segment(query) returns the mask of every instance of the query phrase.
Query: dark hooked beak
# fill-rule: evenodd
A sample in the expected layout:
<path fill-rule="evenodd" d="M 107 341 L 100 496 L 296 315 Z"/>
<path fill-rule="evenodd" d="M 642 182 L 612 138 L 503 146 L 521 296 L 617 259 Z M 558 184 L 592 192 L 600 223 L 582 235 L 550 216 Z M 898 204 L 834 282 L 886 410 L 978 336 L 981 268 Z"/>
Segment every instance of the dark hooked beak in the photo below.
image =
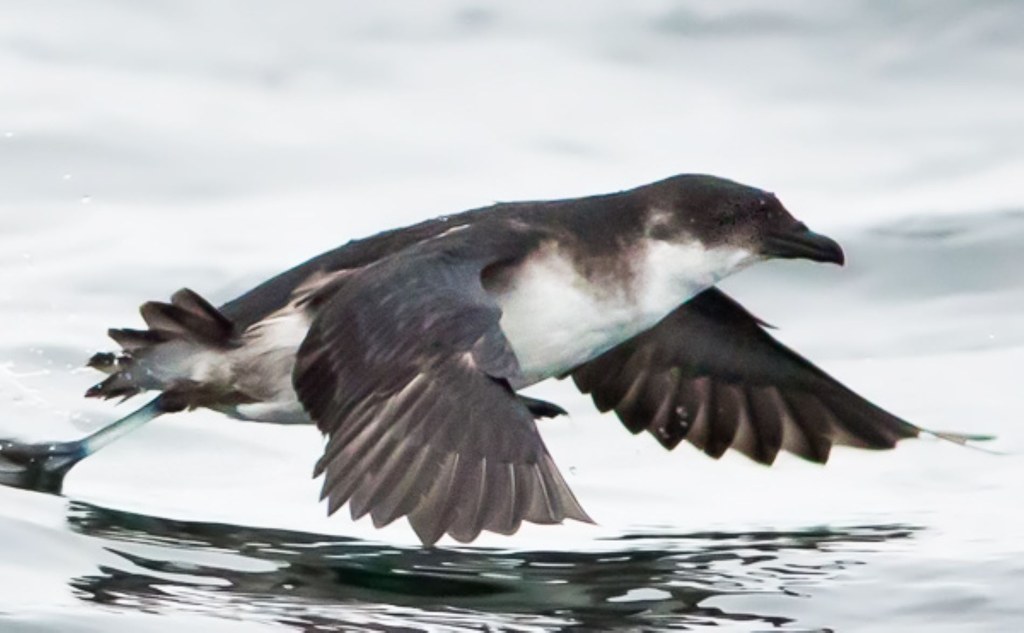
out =
<path fill-rule="evenodd" d="M 845 261 L 845 255 L 840 245 L 829 237 L 810 231 L 804 224 L 800 223 L 791 230 L 772 233 L 766 237 L 762 251 L 764 255 L 775 258 L 804 259 L 820 262 L 827 262 L 843 265 Z"/>

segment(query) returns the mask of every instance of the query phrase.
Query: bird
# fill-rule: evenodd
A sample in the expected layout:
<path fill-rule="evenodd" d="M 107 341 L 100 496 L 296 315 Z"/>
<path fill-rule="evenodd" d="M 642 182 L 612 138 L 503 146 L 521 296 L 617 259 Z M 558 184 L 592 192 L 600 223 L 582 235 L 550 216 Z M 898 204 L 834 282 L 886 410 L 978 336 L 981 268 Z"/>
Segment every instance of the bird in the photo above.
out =
<path fill-rule="evenodd" d="M 44 443 L 0 442 L 0 484 L 60 493 L 65 474 L 78 461 L 161 414 L 205 407 L 244 421 L 316 425 L 327 440 L 314 470 L 330 515 L 348 503 L 353 520 L 368 515 L 379 528 L 405 516 L 424 547 L 446 535 L 467 544 L 485 531 L 511 535 L 524 523 L 593 522 L 557 468 L 538 430 L 537 420 L 566 414 L 560 405 L 519 394 L 520 390 L 547 379 L 568 379 L 603 412 L 613 411 L 631 434 L 646 432 L 669 451 L 685 440 L 715 459 L 732 449 L 770 466 L 782 450 L 824 464 L 833 445 L 885 450 L 924 431 L 861 397 L 770 335 L 768 326 L 715 286 L 719 281 L 754 264 L 773 259 L 799 259 L 843 265 L 846 257 L 839 243 L 799 222 L 771 192 L 715 176 L 685 173 L 628 190 L 571 199 L 500 203 L 357 239 L 291 268 L 218 307 L 187 287 L 139 308 L 147 329 L 116 328 L 108 331 L 121 350 L 94 354 L 88 365 L 109 375 L 86 392 L 87 397 L 127 399 L 146 391 L 160 392 L 149 404 L 79 441 Z M 940 436 L 961 443 L 977 437 L 948 433 Z"/>

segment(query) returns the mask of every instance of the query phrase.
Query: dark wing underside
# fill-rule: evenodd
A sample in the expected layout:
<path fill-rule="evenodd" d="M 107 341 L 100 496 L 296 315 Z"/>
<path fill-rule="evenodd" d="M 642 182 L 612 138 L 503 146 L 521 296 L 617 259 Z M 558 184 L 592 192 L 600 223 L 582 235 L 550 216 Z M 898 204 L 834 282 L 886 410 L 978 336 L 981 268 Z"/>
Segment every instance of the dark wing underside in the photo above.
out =
<path fill-rule="evenodd" d="M 428 545 L 446 533 L 466 543 L 485 530 L 508 534 L 517 530 L 522 521 L 557 523 L 566 518 L 589 521 L 554 464 L 539 435 L 528 402 L 518 399 L 508 384 L 519 372 L 518 363 L 498 326 L 500 311 L 480 285 L 480 270 L 491 261 L 428 243 L 353 273 L 309 300 L 316 317 L 299 353 L 294 379 L 299 398 L 329 440 L 314 473 L 325 477 L 321 496 L 327 498 L 331 514 L 348 501 L 354 519 L 369 513 L 378 527 L 406 515 L 420 539 Z"/>
<path fill-rule="evenodd" d="M 672 449 L 685 439 L 716 459 L 731 447 L 761 463 L 772 464 L 781 448 L 815 462 L 826 462 L 833 443 L 873 449 L 892 448 L 899 439 L 917 436 L 921 429 L 873 405 L 770 336 L 757 318 L 722 292 L 712 287 L 677 309 L 655 327 L 574 370 L 571 375 L 580 391 L 590 394 L 600 411 L 614 410 L 625 426 L 635 434 L 647 429 L 666 449 Z"/>

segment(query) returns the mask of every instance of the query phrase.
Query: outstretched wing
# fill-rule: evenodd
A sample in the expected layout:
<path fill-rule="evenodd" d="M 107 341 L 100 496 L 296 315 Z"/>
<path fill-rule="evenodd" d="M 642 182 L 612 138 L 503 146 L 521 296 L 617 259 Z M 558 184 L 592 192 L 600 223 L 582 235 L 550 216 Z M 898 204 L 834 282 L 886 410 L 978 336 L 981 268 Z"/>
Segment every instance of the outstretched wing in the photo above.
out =
<path fill-rule="evenodd" d="M 406 514 L 423 544 L 431 544 L 446 532 L 461 542 L 471 541 L 483 530 L 510 534 L 524 521 L 555 524 L 566 518 L 590 521 L 561 476 L 544 445 L 527 404 L 516 397 L 508 382 L 519 374 L 519 365 L 499 326 L 500 310 L 480 284 L 481 269 L 492 262 L 452 248 L 443 248 L 441 239 L 353 272 L 309 299 L 315 318 L 299 352 L 293 381 L 301 402 L 329 439 L 314 475 L 325 475 L 322 493 L 332 513 L 348 501 L 353 519 L 369 513 L 378 528 Z"/>
<path fill-rule="evenodd" d="M 635 434 L 647 429 L 665 448 L 672 449 L 685 439 L 716 459 L 731 447 L 761 463 L 771 465 L 781 448 L 813 461 L 825 463 L 833 443 L 875 449 L 892 448 L 899 439 L 918 436 L 920 429 L 870 403 L 770 336 L 759 320 L 721 291 L 711 287 L 677 309 L 656 326 L 574 370 L 571 375 L 580 391 L 590 394 L 600 411 L 614 410 L 627 428 Z"/>

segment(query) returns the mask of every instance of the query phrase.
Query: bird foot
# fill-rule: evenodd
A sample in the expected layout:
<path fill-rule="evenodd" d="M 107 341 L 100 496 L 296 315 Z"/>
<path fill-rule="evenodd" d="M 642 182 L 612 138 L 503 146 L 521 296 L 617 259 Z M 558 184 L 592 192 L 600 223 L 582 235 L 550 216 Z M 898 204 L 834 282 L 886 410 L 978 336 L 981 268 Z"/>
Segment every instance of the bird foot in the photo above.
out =
<path fill-rule="evenodd" d="M 561 407 L 553 403 L 542 400 L 520 395 L 516 395 L 522 403 L 523 402 L 535 418 L 553 418 L 562 415 L 568 415 L 568 413 Z"/>
<path fill-rule="evenodd" d="M 0 485 L 56 494 L 61 492 L 64 479 L 68 471 L 86 455 L 82 443 L 78 441 L 62 442 L 27 443 L 14 440 L 0 440 Z"/>

